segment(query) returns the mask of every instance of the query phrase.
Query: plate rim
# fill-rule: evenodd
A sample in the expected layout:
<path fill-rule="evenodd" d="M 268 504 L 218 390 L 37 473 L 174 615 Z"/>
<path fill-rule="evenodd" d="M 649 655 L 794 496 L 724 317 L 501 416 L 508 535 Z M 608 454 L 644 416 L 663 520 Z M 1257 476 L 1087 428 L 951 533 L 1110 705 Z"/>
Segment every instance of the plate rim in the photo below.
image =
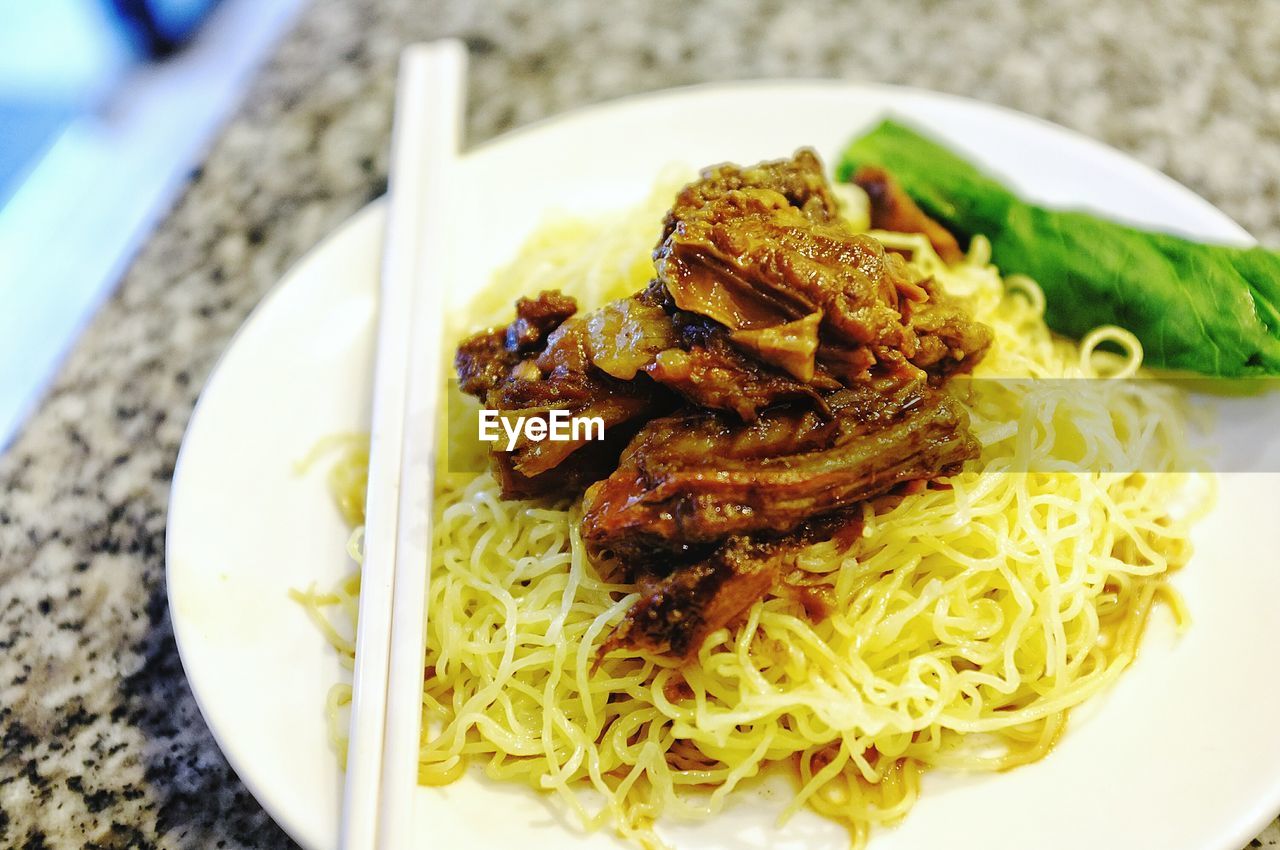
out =
<path fill-rule="evenodd" d="M 467 146 L 462 154 L 463 158 L 520 142 L 526 134 L 533 134 L 551 125 L 578 120 L 597 120 L 600 114 L 643 106 L 649 103 L 716 93 L 774 89 L 781 90 L 810 91 L 815 89 L 868 91 L 888 96 L 896 94 L 924 100 L 932 100 L 971 109 L 986 110 L 1018 123 L 1035 126 L 1069 138 L 1097 155 L 1130 169 L 1141 169 L 1145 177 L 1182 196 L 1182 200 L 1196 205 L 1236 231 L 1236 236 L 1252 245 L 1257 243 L 1257 238 L 1228 214 L 1175 178 L 1131 154 L 1078 130 L 1006 105 L 957 94 L 901 84 L 822 77 L 789 76 L 776 78 L 759 78 L 701 82 L 631 93 L 585 104 L 539 118 Z M 385 193 L 369 203 L 385 201 Z"/>
<path fill-rule="evenodd" d="M 608 114 L 679 99 L 738 92 L 812 92 L 817 90 L 872 93 L 890 99 L 896 95 L 992 113 L 1012 122 L 1048 131 L 1130 171 L 1180 196 L 1181 200 L 1218 221 L 1244 244 L 1256 244 L 1256 239 L 1234 219 L 1178 180 L 1128 153 L 1077 130 L 1004 105 L 962 95 L 897 84 L 816 77 L 785 77 L 703 82 L 632 93 L 578 106 L 534 120 L 468 146 L 462 154 L 463 160 L 521 143 L 527 137 L 568 122 L 607 120 Z M 173 594 L 174 561 L 171 522 L 177 505 L 191 433 L 204 413 L 206 394 L 217 380 L 226 360 L 241 339 L 319 253 L 349 237 L 349 233 L 385 216 L 386 193 L 364 204 L 294 259 L 251 309 L 211 365 L 184 430 L 167 496 L 164 579 L 170 622 L 183 671 L 203 722 L 233 771 L 272 820 L 301 847 L 308 848 L 300 825 L 290 820 L 271 803 L 272 794 L 262 786 L 237 751 L 209 719 L 209 711 L 191 673 L 189 641 L 194 640 L 176 606 Z M 1241 815 L 1236 830 L 1222 829 L 1221 850 L 1236 850 L 1258 835 L 1280 812 L 1280 768 L 1268 793 L 1259 793 L 1249 815 Z"/>

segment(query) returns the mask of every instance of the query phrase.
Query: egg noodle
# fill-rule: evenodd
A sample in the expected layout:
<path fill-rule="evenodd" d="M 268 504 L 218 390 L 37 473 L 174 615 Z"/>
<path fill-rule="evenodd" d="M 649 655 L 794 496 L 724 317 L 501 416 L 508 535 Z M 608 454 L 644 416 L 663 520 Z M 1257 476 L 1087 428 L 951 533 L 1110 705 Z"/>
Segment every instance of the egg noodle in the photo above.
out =
<path fill-rule="evenodd" d="M 767 771 L 786 770 L 797 785 L 783 818 L 806 806 L 846 825 L 857 848 L 874 825 L 896 822 L 913 806 L 925 768 L 1000 771 L 1044 757 L 1063 731 L 1069 710 L 1110 685 L 1133 660 L 1152 606 L 1168 602 L 1180 625 L 1188 619 L 1167 578 L 1189 558 L 1188 526 L 1211 505 L 1212 482 L 1192 473 L 1181 440 L 1179 400 L 1139 381 L 1117 381 L 1105 408 L 1049 382 L 1016 381 L 969 399 L 973 432 L 984 447 L 979 470 L 951 476 L 946 487 L 881 497 L 863 504 L 863 534 L 848 548 L 829 541 L 802 550 L 788 584 L 820 587 L 831 604 L 828 616 L 812 619 L 794 593 L 778 593 L 755 603 L 737 625 L 713 634 L 690 663 L 637 650 L 613 651 L 596 666 L 598 648 L 637 596 L 632 586 L 605 581 L 586 555 L 578 530 L 581 504 L 504 501 L 490 473 L 441 473 L 435 494 L 420 781 L 427 785 L 451 784 L 476 764 L 489 776 L 546 791 L 587 830 L 608 826 L 648 847 L 665 847 L 654 826 L 664 819 L 707 818 L 722 810 L 735 788 Z M 1053 336 L 1043 321 L 1044 295 L 1028 278 L 1001 279 L 982 237 L 974 239 L 964 262 L 947 267 L 922 236 L 872 233 L 969 305 L 973 317 L 993 327 L 996 340 L 974 378 L 1130 377 L 1142 362 L 1139 341 L 1121 328 L 1101 328 L 1079 344 Z M 466 317 L 455 318 L 451 339 L 485 324 L 506 322 L 516 296 L 553 288 L 574 295 L 584 309 L 640 290 L 652 276 L 650 253 L 658 224 L 682 179 L 664 179 L 649 201 L 624 214 L 583 220 L 560 218 L 539 230 Z M 357 573 L 331 591 L 295 593 L 350 666 L 360 580 Z M 331 482 L 349 520 L 361 522 L 367 446 L 351 440 Z M 1098 460 L 1097 467 L 1139 472 L 1024 471 L 1029 453 Z M 345 758 L 350 684 L 337 684 L 327 704 L 334 747 Z M 865 198 L 839 187 L 849 220 L 865 230 Z M 469 404 L 454 385 L 448 407 L 455 412 Z M 359 561 L 359 532 L 350 549 Z"/>

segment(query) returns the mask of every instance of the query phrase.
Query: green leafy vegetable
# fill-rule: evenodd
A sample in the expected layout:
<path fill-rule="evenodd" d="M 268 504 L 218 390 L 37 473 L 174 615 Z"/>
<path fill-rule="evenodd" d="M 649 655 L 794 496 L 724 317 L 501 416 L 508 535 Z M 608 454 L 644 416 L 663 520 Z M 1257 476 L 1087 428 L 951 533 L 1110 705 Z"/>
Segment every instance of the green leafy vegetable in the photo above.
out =
<path fill-rule="evenodd" d="M 1230 377 L 1280 374 L 1280 254 L 1258 247 L 1242 248 L 1203 244 L 1169 235 L 1137 229 L 1078 212 L 1051 210 L 1023 202 L 1002 185 L 948 149 L 893 121 L 886 121 L 848 146 L 836 171 L 840 180 L 849 180 L 860 165 L 873 164 L 890 170 L 910 196 L 930 215 L 964 238 L 981 233 L 991 240 L 993 260 L 1005 274 L 1021 273 L 1036 279 L 1047 296 L 1046 320 L 1055 331 L 1079 337 L 1101 324 L 1119 324 L 1136 334 L 1143 343 L 1148 365 Z"/>

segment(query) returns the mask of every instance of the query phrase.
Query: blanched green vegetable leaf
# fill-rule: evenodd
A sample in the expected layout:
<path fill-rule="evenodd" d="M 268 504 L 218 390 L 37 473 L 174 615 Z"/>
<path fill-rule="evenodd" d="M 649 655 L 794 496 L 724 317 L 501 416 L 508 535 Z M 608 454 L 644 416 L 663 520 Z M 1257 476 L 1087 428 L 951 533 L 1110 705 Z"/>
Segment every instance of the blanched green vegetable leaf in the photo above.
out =
<path fill-rule="evenodd" d="M 847 147 L 836 172 L 840 180 L 848 180 L 860 165 L 872 164 L 887 168 L 924 211 L 964 238 L 981 233 L 991 240 L 993 261 L 1004 274 L 1022 273 L 1035 279 L 1046 293 L 1046 320 L 1055 331 L 1079 337 L 1101 324 L 1117 324 L 1135 333 L 1143 343 L 1147 365 L 1230 377 L 1280 374 L 1280 254 L 1258 247 L 1244 248 L 1205 244 L 1130 227 L 1083 213 L 1051 210 L 1023 202 L 1009 190 L 948 149 L 893 121 L 886 121 Z"/>

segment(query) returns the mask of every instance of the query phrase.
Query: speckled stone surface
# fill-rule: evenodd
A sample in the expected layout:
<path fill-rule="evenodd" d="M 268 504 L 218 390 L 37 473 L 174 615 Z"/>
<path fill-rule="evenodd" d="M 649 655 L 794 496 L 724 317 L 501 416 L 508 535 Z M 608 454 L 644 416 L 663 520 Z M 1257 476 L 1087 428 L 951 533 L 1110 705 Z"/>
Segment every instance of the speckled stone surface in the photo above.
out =
<path fill-rule="evenodd" d="M 408 0 L 316 0 L 251 91 L 185 193 L 76 348 L 51 393 L 0 463 L 0 846 L 34 848 L 271 848 L 292 846 L 230 771 L 198 713 L 179 664 L 165 604 L 163 546 L 168 485 L 180 441 L 199 388 L 238 324 L 290 263 L 384 187 L 395 56 L 404 43 L 454 33 L 467 39 L 473 59 L 468 128 L 472 142 L 578 105 L 641 90 L 732 77 L 819 76 L 909 84 L 968 95 L 1040 115 L 1103 140 L 1167 172 L 1222 208 L 1264 241 L 1280 245 L 1280 5 L 1244 0 L 1213 3 L 976 0 L 962 5 L 916 0 L 891 3 L 729 2 L 412 2 Z M 1253 846 L 1280 846 L 1275 824 Z"/>

